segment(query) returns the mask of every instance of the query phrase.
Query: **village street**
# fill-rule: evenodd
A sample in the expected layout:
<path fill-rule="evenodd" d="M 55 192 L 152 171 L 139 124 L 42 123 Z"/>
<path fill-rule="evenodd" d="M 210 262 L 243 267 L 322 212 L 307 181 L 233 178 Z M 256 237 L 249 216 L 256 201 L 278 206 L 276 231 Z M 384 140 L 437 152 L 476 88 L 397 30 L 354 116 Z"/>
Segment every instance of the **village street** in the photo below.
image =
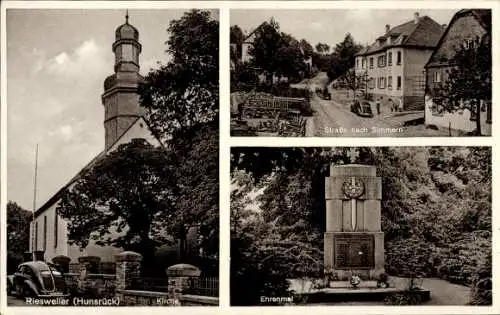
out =
<path fill-rule="evenodd" d="M 415 114 L 401 115 L 402 116 L 395 115 L 383 108 L 381 114 L 377 116 L 375 106 L 372 104 L 373 117 L 362 117 L 355 114 L 350 111 L 350 101 L 341 102 L 334 100 L 325 100 L 315 96 L 311 97 L 311 107 L 313 111 L 312 126 L 309 127 L 307 136 L 332 137 L 398 137 L 421 136 L 449 136 L 445 131 L 426 129 L 423 125 L 403 127 L 401 122 L 411 116 L 415 116 Z M 332 95 L 337 92 L 331 90 Z"/>
<path fill-rule="evenodd" d="M 366 137 L 389 136 L 402 136 L 405 132 L 405 128 L 398 128 L 398 126 L 391 126 L 388 122 L 384 120 L 384 114 L 371 117 L 361 117 L 351 112 L 349 104 L 342 104 L 333 100 L 324 100 L 318 97 L 311 98 L 311 106 L 314 112 L 314 136 L 329 136 Z M 376 114 L 376 109 L 374 108 L 371 110 Z"/>

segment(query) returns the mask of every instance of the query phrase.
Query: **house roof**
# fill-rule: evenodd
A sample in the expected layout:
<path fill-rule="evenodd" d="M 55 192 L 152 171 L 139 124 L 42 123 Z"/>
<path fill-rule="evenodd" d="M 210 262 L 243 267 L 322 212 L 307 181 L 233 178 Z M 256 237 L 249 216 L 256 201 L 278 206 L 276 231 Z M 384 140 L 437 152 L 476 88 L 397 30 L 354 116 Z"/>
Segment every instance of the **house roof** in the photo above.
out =
<path fill-rule="evenodd" d="M 250 37 L 256 33 L 256 31 L 266 22 L 263 22 L 250 32 L 244 39 L 242 43 L 252 43 L 248 41 L 247 41 Z"/>
<path fill-rule="evenodd" d="M 479 23 L 485 30 L 488 35 L 491 35 L 491 9 L 463 9 L 455 13 L 439 40 L 435 50 L 434 50 L 425 67 L 425 68 L 433 66 L 441 66 L 448 65 L 448 62 L 443 62 L 439 60 L 436 60 L 436 58 L 439 48 L 445 39 L 450 29 L 455 22 L 461 17 L 468 14 L 472 14 L 476 19 Z"/>
<path fill-rule="evenodd" d="M 85 172 L 97 163 L 102 157 L 106 155 L 107 151 L 103 150 L 80 170 L 77 174 L 73 177 L 60 189 L 48 200 L 39 208 L 35 211 L 34 216 L 37 217 L 43 213 L 44 211 L 48 209 L 60 199 L 64 191 L 80 178 Z M 120 137 L 118 137 L 115 141 L 110 147 L 111 148 L 122 139 L 127 132 L 142 118 L 145 123 L 155 139 L 163 146 L 163 144 L 158 137 L 152 130 L 150 126 L 145 118 L 141 116 L 136 119 L 123 133 Z"/>
<path fill-rule="evenodd" d="M 443 26 L 442 26 L 431 18 L 427 16 L 422 16 L 416 23 L 412 18 L 412 20 L 392 28 L 384 34 L 378 37 L 376 41 L 360 52 L 356 55 L 368 55 L 385 50 L 391 47 L 409 47 L 432 48 L 436 46 L 444 30 Z"/>

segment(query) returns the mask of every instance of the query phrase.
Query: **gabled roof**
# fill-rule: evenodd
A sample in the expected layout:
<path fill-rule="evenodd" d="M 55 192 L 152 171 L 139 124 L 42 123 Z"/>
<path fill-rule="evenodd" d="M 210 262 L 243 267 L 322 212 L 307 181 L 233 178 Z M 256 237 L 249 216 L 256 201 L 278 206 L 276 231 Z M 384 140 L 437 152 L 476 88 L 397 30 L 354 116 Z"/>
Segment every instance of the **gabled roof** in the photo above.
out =
<path fill-rule="evenodd" d="M 44 211 L 48 209 L 60 199 L 64 191 L 74 183 L 88 170 L 92 167 L 103 157 L 112 150 L 103 150 L 80 170 L 77 174 L 73 177 L 60 189 L 48 200 L 38 209 L 35 211 L 34 216 L 37 217 L 43 213 Z M 117 144 L 138 121 L 142 119 L 155 139 L 163 146 L 164 145 L 153 131 L 145 118 L 141 116 L 136 119 L 122 134 L 120 137 L 118 137 L 110 147 L 111 148 Z"/>
<path fill-rule="evenodd" d="M 251 36 L 255 34 L 258 29 L 260 29 L 260 27 L 266 22 L 264 22 L 262 23 L 254 29 L 246 36 L 242 42 L 243 43 L 251 43 L 247 41 Z"/>
<path fill-rule="evenodd" d="M 446 61 L 445 63 L 435 60 L 435 57 L 439 50 L 439 48 L 444 40 L 445 40 L 448 33 L 453 24 L 461 17 L 470 13 L 474 16 L 479 23 L 485 30 L 488 35 L 491 35 L 491 29 L 492 25 L 491 20 L 491 9 L 463 9 L 455 13 L 439 40 L 435 50 L 434 50 L 425 67 L 434 66 L 440 66 L 449 64 Z"/>
<path fill-rule="evenodd" d="M 416 22 L 412 20 L 392 28 L 383 35 L 378 37 L 376 41 L 369 46 L 365 51 L 358 53 L 358 55 L 367 55 L 382 51 L 392 47 L 408 47 L 435 48 L 444 30 L 443 26 L 438 23 L 428 16 L 423 16 Z"/>
<path fill-rule="evenodd" d="M 369 46 L 365 46 L 367 47 L 363 47 L 360 51 L 355 54 L 355 56 L 361 56 L 363 55 L 368 51 L 369 47 Z"/>

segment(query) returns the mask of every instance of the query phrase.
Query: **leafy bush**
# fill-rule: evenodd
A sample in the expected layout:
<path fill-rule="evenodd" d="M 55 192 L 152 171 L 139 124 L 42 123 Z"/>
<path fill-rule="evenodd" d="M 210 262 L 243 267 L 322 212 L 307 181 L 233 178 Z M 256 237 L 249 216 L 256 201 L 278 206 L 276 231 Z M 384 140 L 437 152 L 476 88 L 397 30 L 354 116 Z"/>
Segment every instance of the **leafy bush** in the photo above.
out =
<path fill-rule="evenodd" d="M 475 305 L 492 305 L 492 262 L 491 251 L 490 253 L 483 263 L 477 268 L 475 273 L 472 278 L 471 300 L 470 304 Z"/>
<path fill-rule="evenodd" d="M 384 299 L 384 304 L 389 305 L 415 305 L 422 304 L 422 297 L 420 294 L 416 294 L 410 291 L 406 291 L 404 292 L 390 295 Z"/>

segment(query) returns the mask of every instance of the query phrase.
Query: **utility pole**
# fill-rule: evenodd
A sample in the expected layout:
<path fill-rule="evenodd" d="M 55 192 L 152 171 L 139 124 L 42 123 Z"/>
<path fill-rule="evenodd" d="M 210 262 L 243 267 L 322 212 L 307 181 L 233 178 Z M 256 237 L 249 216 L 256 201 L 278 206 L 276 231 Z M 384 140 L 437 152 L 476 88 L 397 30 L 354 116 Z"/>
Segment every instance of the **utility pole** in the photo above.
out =
<path fill-rule="evenodd" d="M 35 253 L 36 249 L 35 239 L 36 239 L 35 233 L 37 232 L 35 229 L 35 218 L 36 204 L 37 184 L 37 178 L 38 158 L 38 143 L 36 146 L 35 162 L 34 183 L 33 201 L 32 222 L 32 260 L 35 261 L 36 259 Z"/>

